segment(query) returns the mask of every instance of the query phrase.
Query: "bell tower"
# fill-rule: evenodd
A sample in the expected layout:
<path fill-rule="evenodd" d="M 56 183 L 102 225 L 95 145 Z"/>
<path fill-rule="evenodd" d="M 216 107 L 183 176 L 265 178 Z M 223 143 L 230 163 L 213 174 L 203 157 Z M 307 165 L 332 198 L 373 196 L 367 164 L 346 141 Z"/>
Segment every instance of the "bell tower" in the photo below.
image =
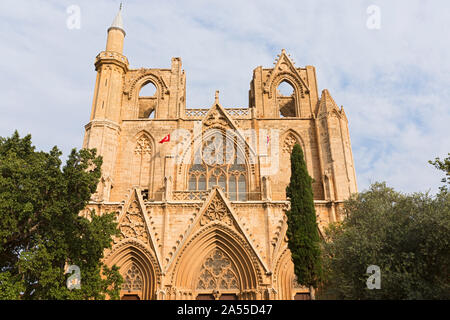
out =
<path fill-rule="evenodd" d="M 85 135 L 83 147 L 91 149 L 96 148 L 98 153 L 103 156 L 102 177 L 98 187 L 97 192 L 94 196 L 95 200 L 100 201 L 108 201 L 110 192 L 113 185 L 113 174 L 120 132 L 121 110 L 124 82 L 124 76 L 128 70 L 129 65 L 127 59 L 123 54 L 123 49 L 124 39 L 126 34 L 123 26 L 123 22 L 121 13 L 122 9 L 122 4 L 119 11 L 108 30 L 106 50 L 99 53 L 96 58 L 95 65 L 97 75 L 90 121 L 85 127 Z"/>

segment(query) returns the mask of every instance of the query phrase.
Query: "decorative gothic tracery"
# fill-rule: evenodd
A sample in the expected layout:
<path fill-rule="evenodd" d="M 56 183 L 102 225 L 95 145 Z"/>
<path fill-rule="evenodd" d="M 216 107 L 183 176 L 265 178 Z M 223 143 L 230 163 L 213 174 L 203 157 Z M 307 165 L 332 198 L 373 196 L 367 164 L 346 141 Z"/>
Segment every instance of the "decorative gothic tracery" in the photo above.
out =
<path fill-rule="evenodd" d="M 284 140 L 282 148 L 283 152 L 291 154 L 289 153 L 291 153 L 294 146 L 298 142 L 295 136 L 291 133 L 289 133 Z"/>
<path fill-rule="evenodd" d="M 142 134 L 137 140 L 134 149 L 132 168 L 132 182 L 134 186 L 137 186 L 143 189 L 149 189 L 150 183 L 151 163 L 151 159 L 153 151 L 152 145 L 149 138 L 146 134 Z"/>
<path fill-rule="evenodd" d="M 138 155 L 151 154 L 152 150 L 152 148 L 149 139 L 146 137 L 144 136 L 137 140 L 136 146 L 134 152 Z"/>
<path fill-rule="evenodd" d="M 130 206 L 124 218 L 119 227 L 120 231 L 120 238 L 133 238 L 138 239 L 146 243 L 148 242 L 148 234 L 146 229 L 146 225 L 141 211 L 139 208 L 137 201 L 133 201 Z"/>
<path fill-rule="evenodd" d="M 122 290 L 134 291 L 138 290 L 142 290 L 143 286 L 143 277 L 141 272 L 137 266 L 133 263 L 126 273 L 124 277 L 124 282 L 122 286 Z"/>
<path fill-rule="evenodd" d="M 232 216 L 222 199 L 216 196 L 210 203 L 208 208 L 205 212 L 200 221 L 200 225 L 204 225 L 210 222 L 215 221 L 220 221 L 229 225 L 233 224 Z"/>
<path fill-rule="evenodd" d="M 217 249 L 205 260 L 202 266 L 198 282 L 197 283 L 197 290 L 220 290 L 239 289 L 239 282 L 233 269 L 231 261 L 221 250 Z"/>
<path fill-rule="evenodd" d="M 195 152 L 194 162 L 189 171 L 188 189 L 191 191 L 197 191 L 208 190 L 215 186 L 219 186 L 232 201 L 243 201 L 247 200 L 247 174 L 245 156 L 241 149 L 237 147 L 236 142 L 232 143 L 227 139 L 222 131 L 217 130 L 208 138 L 203 143 L 201 148 Z"/>

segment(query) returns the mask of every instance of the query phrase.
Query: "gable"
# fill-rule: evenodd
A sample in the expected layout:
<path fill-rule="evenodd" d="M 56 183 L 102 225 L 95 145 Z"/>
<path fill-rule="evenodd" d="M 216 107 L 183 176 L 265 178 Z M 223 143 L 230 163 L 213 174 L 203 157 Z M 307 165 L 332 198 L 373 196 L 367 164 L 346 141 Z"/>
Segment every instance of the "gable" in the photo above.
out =
<path fill-rule="evenodd" d="M 147 215 L 145 205 L 138 189 L 132 189 L 129 199 L 118 218 L 118 228 L 120 232 L 119 236 L 113 238 L 114 245 L 124 240 L 131 239 L 139 241 L 152 249 L 156 256 L 159 267 L 161 269 L 160 254 L 155 245 L 155 237 L 150 230 L 149 226 L 150 226 Z"/>
<path fill-rule="evenodd" d="M 269 94 L 269 97 L 271 97 L 274 90 L 274 86 L 278 84 L 279 77 L 288 80 L 295 87 L 299 90 L 300 95 L 303 97 L 303 95 L 309 93 L 310 89 L 291 60 L 286 53 L 286 52 L 283 48 L 281 55 L 277 56 L 279 57 L 276 61 L 275 66 L 269 73 L 267 78 L 264 84 L 264 92 Z"/>
<path fill-rule="evenodd" d="M 214 226 L 232 231 L 240 236 L 252 253 L 263 267 L 267 273 L 269 270 L 265 263 L 255 248 L 252 242 L 241 225 L 228 200 L 223 193 L 220 188 L 214 186 L 199 212 L 187 228 L 182 240 L 171 255 L 171 259 L 166 266 L 166 271 L 167 271 L 182 249 L 182 248 L 188 244 L 191 239 L 204 229 L 210 229 L 214 230 Z"/>
<path fill-rule="evenodd" d="M 217 101 L 210 109 L 206 114 L 202 121 L 203 125 L 207 127 L 217 127 L 223 129 L 232 129 L 236 130 L 238 127 L 234 121 Z"/>

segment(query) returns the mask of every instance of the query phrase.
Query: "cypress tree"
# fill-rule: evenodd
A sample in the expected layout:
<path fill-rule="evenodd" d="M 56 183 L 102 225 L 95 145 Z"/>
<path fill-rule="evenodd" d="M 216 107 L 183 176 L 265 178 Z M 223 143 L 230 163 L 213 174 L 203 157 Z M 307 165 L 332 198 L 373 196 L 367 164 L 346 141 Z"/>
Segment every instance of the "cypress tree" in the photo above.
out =
<path fill-rule="evenodd" d="M 320 245 L 320 240 L 313 198 L 312 185 L 312 179 L 308 173 L 302 150 L 299 144 L 295 144 L 291 156 L 291 175 L 290 182 L 286 190 L 286 194 L 290 198 L 291 206 L 290 210 L 286 213 L 288 226 L 287 230 L 288 242 L 288 246 L 291 252 L 292 258 L 294 265 L 294 270 L 298 283 L 311 288 L 311 292 L 313 296 L 313 288 L 318 286 L 321 279 L 322 271 Z"/>

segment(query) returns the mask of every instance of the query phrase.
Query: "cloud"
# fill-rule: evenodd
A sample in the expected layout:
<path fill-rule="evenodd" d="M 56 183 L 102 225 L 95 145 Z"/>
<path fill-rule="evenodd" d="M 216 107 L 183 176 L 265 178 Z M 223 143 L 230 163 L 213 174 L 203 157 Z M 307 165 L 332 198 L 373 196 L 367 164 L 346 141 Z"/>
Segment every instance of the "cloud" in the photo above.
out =
<path fill-rule="evenodd" d="M 171 57 L 181 56 L 187 76 L 187 106 L 193 108 L 212 105 L 215 90 L 220 89 L 222 105 L 246 108 L 248 101 L 248 91 L 253 69 L 258 66 L 270 67 L 281 48 L 286 48 L 298 66 L 312 65 L 316 67 L 319 89 L 328 88 L 337 103 L 344 106 L 348 116 L 359 189 L 366 189 L 371 182 L 383 180 L 402 191 L 436 191 L 440 183 L 440 174 L 426 162 L 450 151 L 449 129 L 450 115 L 448 104 L 450 80 L 449 42 L 445 33 L 449 28 L 450 4 L 446 1 L 421 1 L 417 0 L 340 2 L 331 0 L 287 1 L 254 1 L 126 1 L 123 15 L 127 34 L 124 50 L 132 67 L 169 67 Z M 8 136 L 17 128 L 21 134 L 32 133 L 34 143 L 41 149 L 47 150 L 56 144 L 67 154 L 71 148 L 81 146 L 84 132 L 83 126 L 89 121 L 95 79 L 94 58 L 105 46 L 107 29 L 116 14 L 119 1 L 69 1 L 3 0 L 0 4 L 0 48 L 2 52 L 0 63 L 0 92 L 2 99 L 0 110 L 0 136 Z M 71 4 L 81 7 L 81 30 L 70 30 L 66 28 L 67 9 Z M 366 26 L 368 5 L 378 5 L 381 11 L 381 30 L 369 30 Z"/>

